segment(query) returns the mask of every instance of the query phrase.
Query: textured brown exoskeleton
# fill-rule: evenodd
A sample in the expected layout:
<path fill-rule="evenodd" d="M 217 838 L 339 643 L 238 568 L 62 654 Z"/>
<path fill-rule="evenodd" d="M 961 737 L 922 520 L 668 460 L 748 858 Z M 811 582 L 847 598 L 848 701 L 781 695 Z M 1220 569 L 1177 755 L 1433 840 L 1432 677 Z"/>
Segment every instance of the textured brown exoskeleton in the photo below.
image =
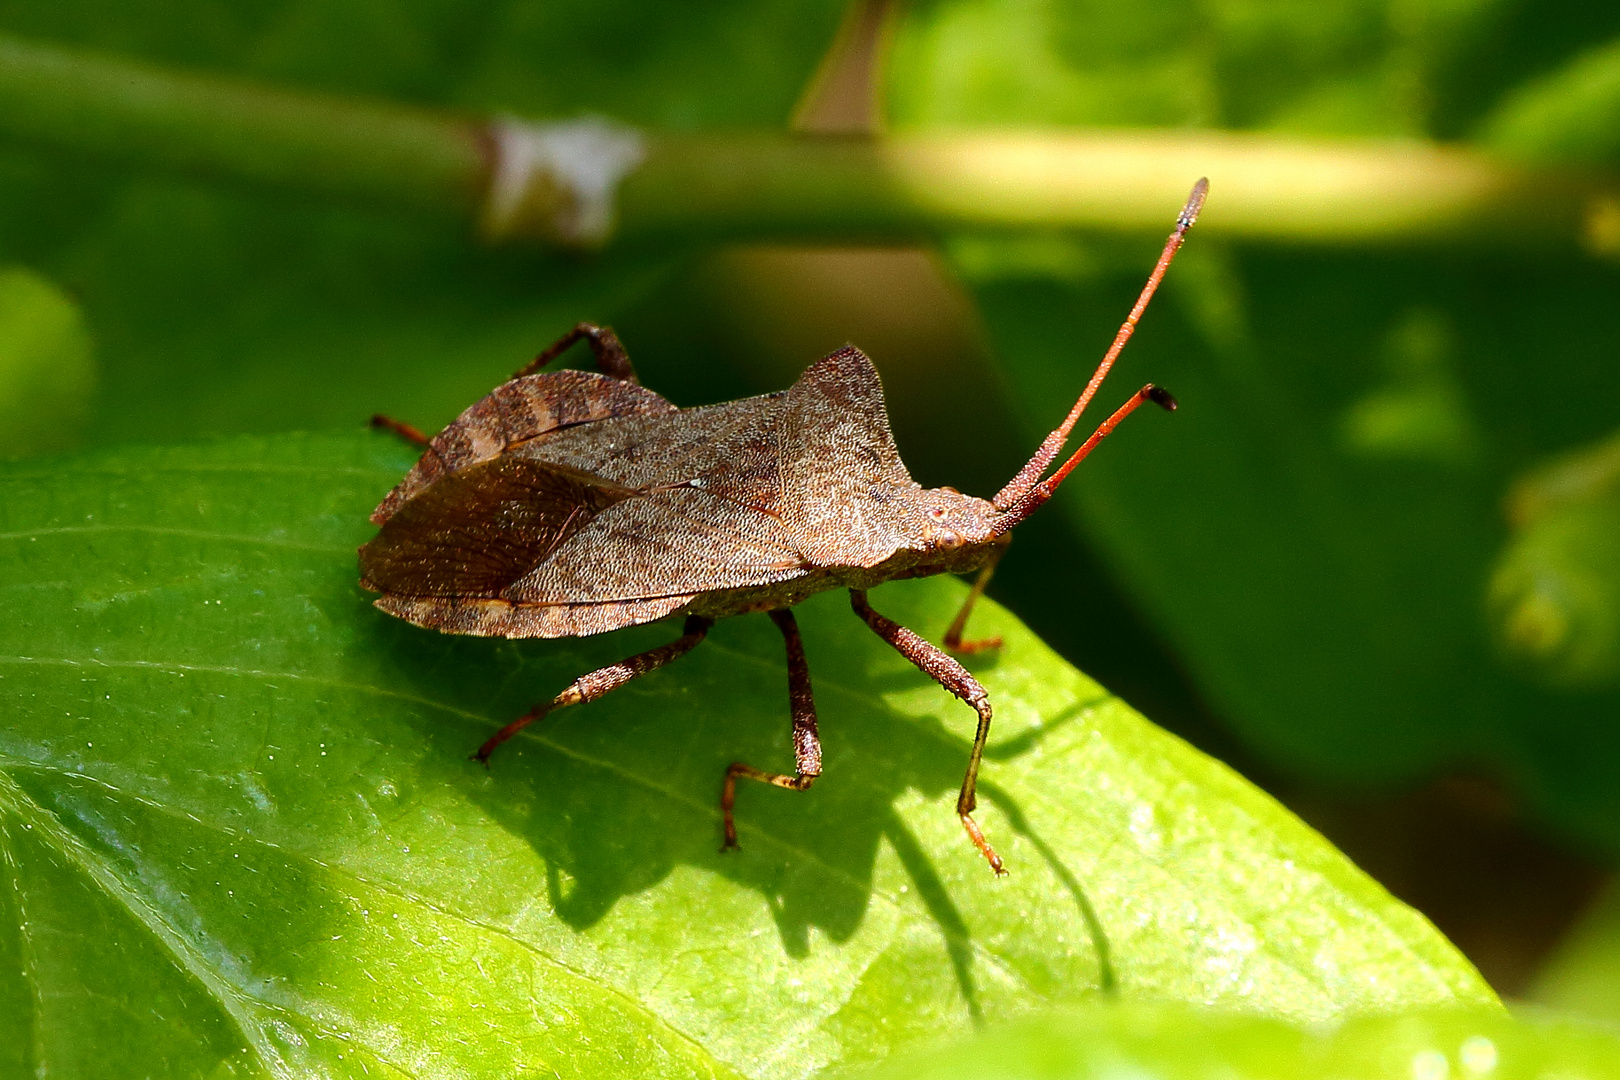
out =
<path fill-rule="evenodd" d="M 385 417 L 376 420 L 429 449 L 371 516 L 381 533 L 359 550 L 363 587 L 383 594 L 375 606 L 421 626 L 459 634 L 545 638 L 589 635 L 684 614 L 684 633 L 676 641 L 590 673 L 493 735 L 474 755 L 480 762 L 520 729 L 554 709 L 594 699 L 692 650 L 719 616 L 766 611 L 786 638 L 795 768 L 789 776 L 734 762 L 725 773 L 721 800 L 726 848 L 736 846 L 733 805 L 739 776 L 802 792 L 821 774 L 821 756 L 809 671 L 791 606 L 824 589 L 849 588 L 855 611 L 880 637 L 978 713 L 978 724 L 956 810 L 971 839 L 998 875 L 1006 870 L 974 820 L 976 779 L 993 712 L 985 690 L 955 658 L 870 608 L 866 589 L 897 578 L 978 571 L 978 578 L 943 642 L 961 653 L 1000 644 L 961 640 L 968 614 L 1010 539 L 1009 531 L 1048 499 L 1065 477 L 1124 417 L 1147 400 L 1173 410 L 1171 395 L 1149 384 L 1131 397 L 1051 476 L 1042 479 L 1122 348 L 1203 204 L 1208 182 L 1198 181 L 1136 305 L 1069 415 L 1004 489 L 988 502 L 947 488 L 924 489 L 911 479 L 893 444 L 877 373 L 865 355 L 849 346 L 812 365 L 786 392 L 682 410 L 637 384 L 629 359 L 612 331 L 582 323 L 432 439 Z M 580 339 L 589 342 L 602 373 L 536 371 Z"/>

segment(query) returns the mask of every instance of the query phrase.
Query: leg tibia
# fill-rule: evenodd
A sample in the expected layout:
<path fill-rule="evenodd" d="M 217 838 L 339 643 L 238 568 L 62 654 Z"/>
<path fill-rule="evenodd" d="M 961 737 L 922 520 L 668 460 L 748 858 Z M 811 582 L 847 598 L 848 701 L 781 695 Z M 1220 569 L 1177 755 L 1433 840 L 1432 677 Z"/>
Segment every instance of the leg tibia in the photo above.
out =
<path fill-rule="evenodd" d="M 808 665 L 795 619 L 790 610 L 780 609 L 769 613 L 783 635 L 786 648 L 795 768 L 795 775 L 767 772 L 742 762 L 734 762 L 727 769 L 723 783 L 721 801 L 724 837 L 723 849 L 736 848 L 737 837 L 733 813 L 737 779 L 741 777 L 795 791 L 806 791 L 821 773 L 821 750 Z"/>
<path fill-rule="evenodd" d="M 418 428 L 382 414 L 374 414 L 371 418 L 370 423 L 373 428 L 391 431 L 398 436 L 413 445 L 425 447 L 432 441 Z"/>
<path fill-rule="evenodd" d="M 967 622 L 976 602 L 983 594 L 993 575 L 996 566 L 1005 547 L 996 548 L 990 560 L 980 571 L 969 593 L 941 641 L 947 651 L 967 655 L 1000 648 L 1003 641 L 999 636 L 973 640 L 963 640 Z"/>

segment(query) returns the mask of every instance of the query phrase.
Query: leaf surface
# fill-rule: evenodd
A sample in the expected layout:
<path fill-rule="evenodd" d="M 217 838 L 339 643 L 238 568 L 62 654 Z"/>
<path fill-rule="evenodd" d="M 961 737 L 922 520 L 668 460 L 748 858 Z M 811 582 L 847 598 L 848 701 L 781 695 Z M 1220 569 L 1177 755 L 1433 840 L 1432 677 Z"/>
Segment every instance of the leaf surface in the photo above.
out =
<path fill-rule="evenodd" d="M 355 585 L 355 546 L 372 535 L 365 516 L 409 464 L 409 453 L 382 435 L 255 437 L 175 449 L 129 449 L 8 467 L 0 487 L 0 871 L 0 1066 L 91 1074 L 352 1075 L 789 1076 L 864 1063 L 957 1028 L 1106 994 L 1211 1003 L 1289 1019 L 1493 999 L 1476 974 L 1437 933 L 1264 795 L 1109 697 L 991 604 L 974 630 L 1007 636 L 1000 655 L 974 662 L 999 711 L 981 790 L 981 821 L 1013 869 L 1009 880 L 991 878 L 952 813 L 972 715 L 863 628 L 836 594 L 801 607 L 826 747 L 826 774 L 807 794 L 748 785 L 739 795 L 742 853 L 718 853 L 718 780 L 732 759 L 780 768 L 790 761 L 782 642 L 766 619 L 724 620 L 692 655 L 588 706 L 566 710 L 525 731 L 482 769 L 466 757 L 496 727 L 589 669 L 673 638 L 663 623 L 598 638 L 524 642 L 437 636 L 380 614 Z M 878 609 L 930 636 L 943 630 L 963 587 L 934 578 L 875 591 Z"/>
<path fill-rule="evenodd" d="M 1620 1070 L 1620 1042 L 1611 1031 L 1533 1013 L 1517 1020 L 1496 1012 L 1429 1010 L 1398 1016 L 1359 1018 L 1344 1024 L 1307 1028 L 1270 1019 L 1169 1005 L 1079 1008 L 1009 1025 L 944 1049 L 910 1055 L 860 1075 L 875 1080 L 886 1078 L 970 1080 L 1077 1080 L 1125 1075 L 1196 1079 L 1213 1075 L 1259 1080 L 1283 1080 L 1311 1076 L 1366 1080 L 1488 1076 L 1501 1080 L 1535 1080 L 1549 1076 L 1606 1076 Z"/>

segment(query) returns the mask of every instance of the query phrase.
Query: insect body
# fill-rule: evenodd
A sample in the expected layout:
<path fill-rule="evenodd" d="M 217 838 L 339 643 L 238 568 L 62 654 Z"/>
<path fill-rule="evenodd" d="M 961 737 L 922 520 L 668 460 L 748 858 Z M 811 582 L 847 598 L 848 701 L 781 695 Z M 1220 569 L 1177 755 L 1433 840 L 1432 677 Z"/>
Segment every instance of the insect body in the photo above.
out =
<path fill-rule="evenodd" d="M 726 847 L 737 845 L 733 809 L 738 777 L 803 791 L 821 774 L 821 754 L 808 666 L 791 607 L 817 591 L 848 588 L 855 611 L 877 634 L 978 713 L 978 725 L 956 810 L 970 837 L 998 875 L 1006 871 L 974 820 L 976 777 L 993 713 L 985 690 L 954 657 L 870 608 L 865 590 L 892 579 L 978 571 L 976 585 L 944 638 L 948 648 L 966 652 L 1000 643 L 962 641 L 965 623 L 1015 525 L 1031 514 L 1114 426 L 1146 400 L 1174 409 L 1174 399 L 1151 384 L 1132 396 L 1059 469 L 1043 479 L 1127 339 L 1202 204 L 1208 184 L 1199 181 L 1133 311 L 1067 419 L 991 502 L 946 489 L 924 489 L 911 479 L 894 446 L 876 370 L 861 351 L 847 347 L 814 364 L 785 392 L 700 408 L 679 409 L 637 383 L 628 358 L 613 332 L 582 323 L 432 439 L 383 417 L 377 420 L 428 447 L 421 460 L 371 516 L 382 531 L 360 549 L 361 585 L 382 594 L 375 605 L 415 624 L 451 633 L 542 638 L 591 635 L 681 614 L 686 620 L 678 640 L 585 675 L 490 738 L 474 756 L 484 762 L 500 743 L 555 708 L 589 701 L 690 651 L 720 616 L 766 611 L 785 635 L 796 770 L 789 776 L 734 762 L 725 773 L 721 801 Z M 582 338 L 591 346 L 601 373 L 537 370 Z"/>

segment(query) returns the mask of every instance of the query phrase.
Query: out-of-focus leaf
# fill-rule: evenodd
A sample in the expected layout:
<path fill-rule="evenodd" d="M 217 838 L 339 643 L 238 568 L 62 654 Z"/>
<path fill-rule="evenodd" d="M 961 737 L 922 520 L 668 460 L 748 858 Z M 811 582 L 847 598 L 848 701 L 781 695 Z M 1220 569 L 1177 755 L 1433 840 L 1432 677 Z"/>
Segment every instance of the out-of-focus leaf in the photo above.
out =
<path fill-rule="evenodd" d="M 1611 265 L 1494 255 L 1227 248 L 1194 231 L 1114 377 L 1125 385 L 1102 393 L 1099 414 L 1149 378 L 1174 390 L 1183 406 L 1175 416 L 1132 417 L 1058 495 L 1187 664 L 1216 709 L 1262 758 L 1319 780 L 1391 784 L 1461 763 L 1509 778 L 1549 820 L 1610 852 L 1620 851 L 1620 729 L 1610 722 L 1620 697 L 1547 693 L 1500 662 L 1490 643 L 1486 587 L 1507 535 L 1500 504 L 1513 476 L 1539 459 L 1612 430 L 1620 419 L 1620 369 L 1612 362 L 1620 315 L 1612 302 L 1620 277 Z M 1155 119 L 1113 109 L 1138 84 L 1151 103 L 1157 82 L 1132 80 L 1159 57 L 1222 56 L 1203 76 L 1205 112 L 1183 111 L 1179 121 L 1334 131 L 1427 131 L 1431 107 L 1450 119 L 1483 113 L 1530 61 L 1554 68 L 1587 45 L 1581 35 L 1613 36 L 1612 15 L 1574 6 L 1536 19 L 1482 5 L 1343 3 L 1187 12 L 1188 34 L 1137 38 L 1078 3 L 957 0 L 917 8 L 896 55 L 896 122 L 913 127 L 1046 120 L 1117 124 Z M 1163 238 L 1103 241 L 1055 237 L 953 237 L 945 250 L 976 296 L 1032 436 L 1054 426 L 1129 307 Z M 1359 81 L 1358 114 L 1333 121 L 1317 106 Z M 907 96 L 912 80 L 951 91 Z M 1222 177 L 1211 175 L 1210 206 L 1219 205 Z M 994 69 L 1019 90 L 974 75 Z M 1070 75 L 1034 81 L 1048 63 Z"/>
<path fill-rule="evenodd" d="M 95 383 L 95 367 L 92 343 L 77 306 L 49 281 L 24 268 L 0 269 L 0 458 L 70 446 L 82 435 Z"/>
<path fill-rule="evenodd" d="M 1620 894 L 1611 883 L 1606 894 L 1586 912 L 1544 963 L 1527 995 L 1528 1000 L 1554 1009 L 1611 1024 L 1620 1023 Z"/>
<path fill-rule="evenodd" d="M 683 252 L 657 249 L 584 259 L 489 251 L 472 239 L 470 225 L 204 183 L 136 176 L 108 165 L 0 144 L 0 259 L 38 266 L 80 298 L 105 368 L 94 436 L 102 442 L 166 439 L 189 433 L 346 426 L 380 409 L 428 426 L 443 422 L 579 319 L 609 320 L 670 271 Z M 0 30 L 173 64 L 340 92 L 385 95 L 426 103 L 547 119 L 602 111 L 626 121 L 687 128 L 728 124 L 781 125 L 835 29 L 839 0 L 784 0 L 659 9 L 637 4 L 476 2 L 449 5 L 430 0 L 281 0 L 249 5 L 208 0 L 70 2 L 11 5 L 0 11 Z"/>
<path fill-rule="evenodd" d="M 994 124 L 1200 125 L 1336 134 L 1417 134 L 1423 130 L 1431 101 L 1424 84 L 1428 69 L 1443 64 L 1454 43 L 1489 14 L 1489 3 L 1393 4 L 1385 0 L 1327 0 L 1312 4 L 1190 3 L 1183 0 L 1147 5 L 1120 5 L 1090 0 L 936 0 L 912 7 L 897 36 L 891 82 L 892 118 L 902 126 L 952 126 Z"/>
<path fill-rule="evenodd" d="M 173 450 L 125 450 L 9 468 L 0 488 L 0 843 L 0 1051 L 18 1068 L 127 1074 L 222 1071 L 440 1076 L 553 1070 L 571 1076 L 803 1075 L 824 1066 L 864 1064 L 952 1028 L 1106 994 L 1210 1003 L 1299 1020 L 1361 1010 L 1493 1001 L 1480 979 L 1440 936 L 1264 795 L 1109 697 L 992 604 L 974 623 L 1007 639 L 999 655 L 975 663 L 999 711 L 981 787 L 981 820 L 1013 871 L 997 881 L 964 838 L 952 809 L 967 750 L 970 713 L 860 625 L 837 594 L 800 608 L 818 696 L 827 771 L 807 794 L 750 786 L 739 794 L 742 853 L 719 854 L 717 796 L 725 764 L 738 758 L 769 766 L 790 761 L 782 641 L 764 619 L 724 620 L 691 656 L 591 705 L 564 711 L 521 733 L 484 771 L 465 755 L 498 725 L 583 672 L 671 638 L 666 624 L 585 640 L 514 642 L 430 634 L 376 612 L 355 584 L 354 547 L 372 532 L 364 517 L 410 461 L 393 440 L 361 435 L 240 440 Z M 877 590 L 878 608 L 925 633 L 940 633 L 964 589 L 936 578 Z"/>
<path fill-rule="evenodd" d="M 1540 162 L 1586 163 L 1613 162 L 1620 154 L 1620 40 L 1584 52 L 1563 67 L 1515 89 L 1484 122 L 1480 139 L 1488 146 L 1523 159 Z"/>
<path fill-rule="evenodd" d="M 1444 1080 L 1448 1077 L 1491 1077 L 1495 1080 L 1538 1080 L 1551 1076 L 1610 1076 L 1620 1069 L 1620 1040 L 1612 1032 L 1535 1014 L 1516 1021 L 1498 1012 L 1438 1011 L 1401 1016 L 1360 1018 L 1340 1025 L 1308 1028 L 1265 1019 L 1169 1005 L 1092 1006 L 1011 1024 L 939 1050 L 905 1056 L 860 1075 L 865 1080 L 945 1080 L 1078 1080 L 1147 1075 L 1173 1080 L 1219 1076 L 1242 1080 L 1294 1080 L 1301 1077 L 1332 1077 L 1338 1080 Z"/>
<path fill-rule="evenodd" d="M 1540 464 L 1513 483 L 1504 507 L 1515 533 L 1498 560 L 1490 582 L 1489 599 L 1493 628 L 1507 658 L 1555 688 L 1580 691 L 1613 686 L 1620 675 L 1620 436 L 1611 435 L 1591 445 L 1580 447 Z"/>
<path fill-rule="evenodd" d="M 1620 499 L 1612 496 L 1559 508 L 1530 524 L 1505 550 L 1491 579 L 1489 601 L 1496 632 L 1505 654 L 1554 686 L 1586 690 L 1613 684 L 1620 673 Z"/>

